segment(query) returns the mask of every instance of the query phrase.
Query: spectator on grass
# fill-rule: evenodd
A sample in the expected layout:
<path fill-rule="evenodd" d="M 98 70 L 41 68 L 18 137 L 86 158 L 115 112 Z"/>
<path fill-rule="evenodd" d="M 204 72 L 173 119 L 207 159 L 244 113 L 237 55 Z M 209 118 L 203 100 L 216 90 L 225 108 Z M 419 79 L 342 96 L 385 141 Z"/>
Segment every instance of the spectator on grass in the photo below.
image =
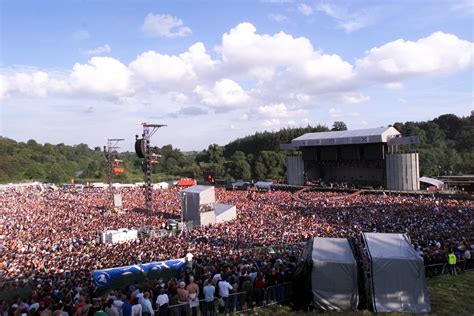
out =
<path fill-rule="evenodd" d="M 451 249 L 448 255 L 448 268 L 449 272 L 452 276 L 456 276 L 457 275 L 456 268 L 456 264 L 457 260 L 456 256 L 453 251 L 452 249 Z"/>

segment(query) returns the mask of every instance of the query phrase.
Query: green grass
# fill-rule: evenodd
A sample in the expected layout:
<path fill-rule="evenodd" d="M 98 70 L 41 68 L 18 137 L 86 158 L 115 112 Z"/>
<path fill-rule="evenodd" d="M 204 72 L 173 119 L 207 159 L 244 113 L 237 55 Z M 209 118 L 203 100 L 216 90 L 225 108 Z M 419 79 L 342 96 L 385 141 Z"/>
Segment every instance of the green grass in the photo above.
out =
<path fill-rule="evenodd" d="M 455 316 L 462 315 L 474 315 L 474 271 L 469 271 L 454 277 L 448 275 L 438 276 L 428 280 L 428 288 L 430 296 L 432 311 L 431 315 L 451 315 Z M 270 306 L 265 308 L 256 310 L 252 312 L 247 313 L 247 315 L 358 315 L 376 315 L 366 310 L 354 312 L 326 312 L 296 313 L 286 306 Z M 401 313 L 386 313 L 382 315 L 408 315 Z"/>

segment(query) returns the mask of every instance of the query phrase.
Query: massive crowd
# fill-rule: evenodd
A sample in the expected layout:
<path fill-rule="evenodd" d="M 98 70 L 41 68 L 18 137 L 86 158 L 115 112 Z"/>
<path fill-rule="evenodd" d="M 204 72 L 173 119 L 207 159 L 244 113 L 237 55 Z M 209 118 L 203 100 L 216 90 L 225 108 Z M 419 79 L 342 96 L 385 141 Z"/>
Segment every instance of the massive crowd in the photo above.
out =
<path fill-rule="evenodd" d="M 199 286 L 197 293 L 188 277 L 184 284 L 172 280 L 165 286 L 143 290 L 138 298 L 145 309 L 144 299 L 148 299 L 159 307 L 158 298 L 162 288 L 166 288 L 171 303 L 178 303 L 196 294 L 204 299 L 203 285 L 226 279 L 234 290 L 244 290 L 245 281 L 252 280 L 252 286 L 267 286 L 288 281 L 294 269 L 298 252 L 294 246 L 285 246 L 282 252 L 272 253 L 256 250 L 275 245 L 288 245 L 304 241 L 313 236 L 342 237 L 359 236 L 361 232 L 392 232 L 407 233 L 426 264 L 444 262 L 448 249 L 455 249 L 460 257 L 465 249 L 474 249 L 474 202 L 440 199 L 430 196 L 368 195 L 362 194 L 342 197 L 346 193 L 324 192 L 302 192 L 299 199 L 292 199 L 292 192 L 278 191 L 262 193 L 216 190 L 217 201 L 237 205 L 237 219 L 228 223 L 192 229 L 181 235 L 151 238 L 118 244 L 100 244 L 97 237 L 100 232 L 111 229 L 139 227 L 147 225 L 159 227 L 169 218 L 180 218 L 179 189 L 156 190 L 154 196 L 155 211 L 151 213 L 143 211 L 143 192 L 136 188 L 123 188 L 119 190 L 122 195 L 125 213 L 110 213 L 105 209 L 108 203 L 106 191 L 102 189 L 62 189 L 54 191 L 25 188 L 0 191 L 0 221 L 3 239 L 0 251 L 0 280 L 3 290 L 29 284 L 35 289 L 28 302 L 19 301 L 12 305 L 1 304 L 0 309 L 16 308 L 20 312 L 22 304 L 40 306 L 35 310 L 54 312 L 53 304 L 59 300 L 62 312 L 84 315 L 88 313 L 82 309 L 93 296 L 96 290 L 91 281 L 91 270 L 184 257 L 186 253 L 194 254 L 195 272 Z M 119 300 L 128 293 L 117 292 L 112 299 Z M 112 313 L 114 304 L 103 305 Z"/>

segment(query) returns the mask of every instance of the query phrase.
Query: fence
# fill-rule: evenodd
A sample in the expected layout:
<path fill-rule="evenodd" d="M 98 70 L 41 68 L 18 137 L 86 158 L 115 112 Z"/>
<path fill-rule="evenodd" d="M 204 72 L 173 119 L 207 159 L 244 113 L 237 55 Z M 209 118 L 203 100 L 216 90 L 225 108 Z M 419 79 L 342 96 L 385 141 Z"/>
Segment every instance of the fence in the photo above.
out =
<path fill-rule="evenodd" d="M 255 307 L 263 307 L 275 304 L 282 304 L 290 301 L 292 293 L 292 288 L 291 283 L 284 283 L 261 289 L 253 289 L 248 291 L 233 293 L 226 297 L 216 298 L 212 301 L 200 300 L 198 304 L 194 307 L 187 303 L 169 306 L 166 311 L 168 316 L 188 316 L 195 315 L 210 316 L 223 315 L 231 313 L 244 313 L 251 310 Z M 158 310 L 155 315 L 160 315 Z"/>
<path fill-rule="evenodd" d="M 448 268 L 448 264 L 446 263 L 437 263 L 439 264 L 435 264 L 425 265 L 425 276 L 428 277 L 432 277 L 449 273 Z M 465 270 L 469 270 L 474 269 L 474 260 L 459 260 L 456 264 L 456 268 L 457 272 L 464 272 Z"/>

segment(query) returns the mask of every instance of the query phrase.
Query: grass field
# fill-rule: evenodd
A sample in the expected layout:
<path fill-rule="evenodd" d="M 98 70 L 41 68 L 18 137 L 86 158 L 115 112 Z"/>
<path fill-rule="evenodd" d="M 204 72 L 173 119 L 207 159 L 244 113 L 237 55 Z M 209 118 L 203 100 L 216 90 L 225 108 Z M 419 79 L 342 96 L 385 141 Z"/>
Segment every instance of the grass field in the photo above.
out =
<path fill-rule="evenodd" d="M 450 315 L 454 316 L 461 315 L 474 315 L 474 271 L 469 271 L 454 277 L 448 275 L 438 276 L 428 280 L 428 286 L 432 308 L 432 313 L 428 315 Z M 290 308 L 285 306 L 271 306 L 246 314 L 249 315 L 294 315 L 298 314 L 303 315 L 354 315 L 358 316 L 363 315 L 376 315 L 368 311 L 348 312 L 324 312 L 298 313 L 292 312 Z M 383 315 L 407 315 L 400 313 L 387 313 Z"/>

